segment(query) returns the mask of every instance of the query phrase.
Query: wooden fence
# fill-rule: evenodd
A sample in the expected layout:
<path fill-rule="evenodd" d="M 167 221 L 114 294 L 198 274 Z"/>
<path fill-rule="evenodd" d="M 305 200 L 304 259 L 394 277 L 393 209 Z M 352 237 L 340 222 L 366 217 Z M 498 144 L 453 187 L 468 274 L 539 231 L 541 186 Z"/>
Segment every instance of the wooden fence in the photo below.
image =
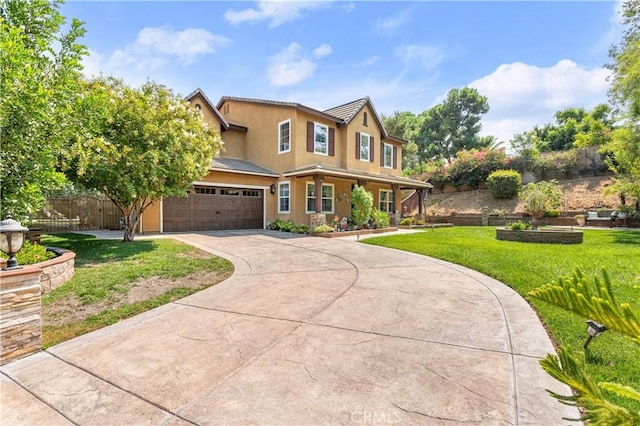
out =
<path fill-rule="evenodd" d="M 37 228 L 46 233 L 56 233 L 87 230 L 116 230 L 121 229 L 120 220 L 121 214 L 117 207 L 108 199 L 85 196 L 79 197 L 59 198 L 48 199 L 45 207 L 39 212 L 28 228 Z"/>

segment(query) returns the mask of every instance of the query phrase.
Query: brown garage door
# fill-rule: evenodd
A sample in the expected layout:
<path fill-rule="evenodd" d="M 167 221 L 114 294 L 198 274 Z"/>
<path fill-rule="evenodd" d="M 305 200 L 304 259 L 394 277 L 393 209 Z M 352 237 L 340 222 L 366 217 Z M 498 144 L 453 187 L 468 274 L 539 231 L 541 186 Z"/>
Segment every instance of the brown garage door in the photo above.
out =
<path fill-rule="evenodd" d="M 177 232 L 234 229 L 261 229 L 263 225 L 263 190 L 196 186 L 186 198 L 180 197 L 170 197 L 163 200 L 163 231 L 168 232 Z"/>

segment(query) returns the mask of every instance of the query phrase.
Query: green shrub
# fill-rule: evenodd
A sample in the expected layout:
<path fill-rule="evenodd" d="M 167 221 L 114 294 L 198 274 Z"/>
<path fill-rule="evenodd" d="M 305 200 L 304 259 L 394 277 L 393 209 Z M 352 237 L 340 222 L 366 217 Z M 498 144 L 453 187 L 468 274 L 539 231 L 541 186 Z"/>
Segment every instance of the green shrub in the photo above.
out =
<path fill-rule="evenodd" d="M 493 196 L 499 199 L 509 199 L 515 197 L 521 189 L 522 183 L 522 178 L 520 173 L 514 170 L 497 170 L 490 174 L 487 179 L 487 184 Z"/>
<path fill-rule="evenodd" d="M 328 225 L 323 223 L 314 227 L 311 232 L 314 233 L 322 233 L 333 232 L 334 230 L 335 229 Z"/>
<path fill-rule="evenodd" d="M 536 183 L 532 182 L 523 187 L 519 195 L 520 199 L 524 201 L 526 211 L 535 217 L 540 217 L 545 213 L 560 209 L 564 196 L 562 191 L 555 180 L 549 181 L 541 181 Z"/>
<path fill-rule="evenodd" d="M 448 170 L 449 177 L 453 182 L 456 187 L 467 185 L 475 189 L 479 187 L 480 183 L 486 180 L 489 175 L 496 170 L 503 169 L 508 165 L 509 160 L 504 150 L 486 149 L 479 150 L 475 149 L 465 151 L 459 151 L 456 155 L 456 159 Z"/>
<path fill-rule="evenodd" d="M 270 222 L 267 226 L 268 229 L 273 230 L 281 230 L 281 228 L 284 223 L 285 222 L 280 219 L 277 219 L 272 222 Z"/>
<path fill-rule="evenodd" d="M 371 215 L 372 221 L 373 219 L 374 225 L 378 228 L 382 228 L 390 226 L 390 218 L 388 213 L 384 211 L 379 210 L 375 208 L 373 208 Z"/>
<path fill-rule="evenodd" d="M 293 225 L 290 232 L 298 234 L 303 234 L 307 233 L 309 228 L 307 225 L 303 224 L 299 224 L 297 225 Z"/>
<path fill-rule="evenodd" d="M 552 210 L 544 213 L 544 217 L 554 218 L 556 217 L 560 217 L 560 212 L 557 210 Z"/>
<path fill-rule="evenodd" d="M 26 240 L 21 250 L 15 256 L 17 261 L 19 265 L 30 265 L 45 261 L 56 257 L 55 253 L 46 250 L 46 247 L 38 244 L 33 244 Z M 0 251 L 0 257 L 6 259 L 9 257 Z"/>
<path fill-rule="evenodd" d="M 413 218 L 411 217 L 405 217 L 400 220 L 399 224 L 403 226 L 409 226 L 413 224 Z"/>
<path fill-rule="evenodd" d="M 369 220 L 373 207 L 373 196 L 371 192 L 366 190 L 364 186 L 355 185 L 352 191 L 352 219 L 357 228 L 359 228 Z"/>
<path fill-rule="evenodd" d="M 532 227 L 531 223 L 527 222 L 519 221 L 517 221 L 506 225 L 506 226 L 512 230 L 528 230 L 532 229 Z"/>

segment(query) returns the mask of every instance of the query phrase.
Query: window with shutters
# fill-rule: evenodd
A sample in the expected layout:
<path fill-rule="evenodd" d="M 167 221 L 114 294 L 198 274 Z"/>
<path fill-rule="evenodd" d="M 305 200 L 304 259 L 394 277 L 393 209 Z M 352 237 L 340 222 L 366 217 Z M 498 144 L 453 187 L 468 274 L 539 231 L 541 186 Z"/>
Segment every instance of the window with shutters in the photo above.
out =
<path fill-rule="evenodd" d="M 384 211 L 388 213 L 392 213 L 395 211 L 393 191 L 389 190 L 383 190 L 381 189 L 379 193 L 379 210 Z"/>
<path fill-rule="evenodd" d="M 370 137 L 368 134 L 362 133 L 360 135 L 360 160 L 363 161 L 369 162 L 370 160 Z"/>
<path fill-rule="evenodd" d="M 393 146 L 389 144 L 384 144 L 384 164 L 383 164 L 385 168 L 393 168 L 394 160 L 394 153 Z"/>
<path fill-rule="evenodd" d="M 314 123 L 314 154 L 328 155 L 328 149 L 329 141 L 328 135 L 329 133 L 328 126 L 318 123 Z"/>
<path fill-rule="evenodd" d="M 278 152 L 283 153 L 290 152 L 291 148 L 290 142 L 291 126 L 291 121 L 292 120 L 288 119 L 278 124 L 278 137 L 279 145 Z"/>

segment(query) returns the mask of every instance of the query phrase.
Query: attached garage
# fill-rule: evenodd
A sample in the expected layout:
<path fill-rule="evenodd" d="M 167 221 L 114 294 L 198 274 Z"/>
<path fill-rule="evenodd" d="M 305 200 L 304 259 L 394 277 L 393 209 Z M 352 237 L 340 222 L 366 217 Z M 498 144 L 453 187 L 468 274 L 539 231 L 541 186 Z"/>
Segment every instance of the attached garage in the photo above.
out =
<path fill-rule="evenodd" d="M 264 190 L 252 188 L 237 188 L 195 185 L 188 197 L 170 197 L 162 200 L 162 223 L 164 232 L 181 232 L 234 229 L 262 229 L 264 225 Z"/>

